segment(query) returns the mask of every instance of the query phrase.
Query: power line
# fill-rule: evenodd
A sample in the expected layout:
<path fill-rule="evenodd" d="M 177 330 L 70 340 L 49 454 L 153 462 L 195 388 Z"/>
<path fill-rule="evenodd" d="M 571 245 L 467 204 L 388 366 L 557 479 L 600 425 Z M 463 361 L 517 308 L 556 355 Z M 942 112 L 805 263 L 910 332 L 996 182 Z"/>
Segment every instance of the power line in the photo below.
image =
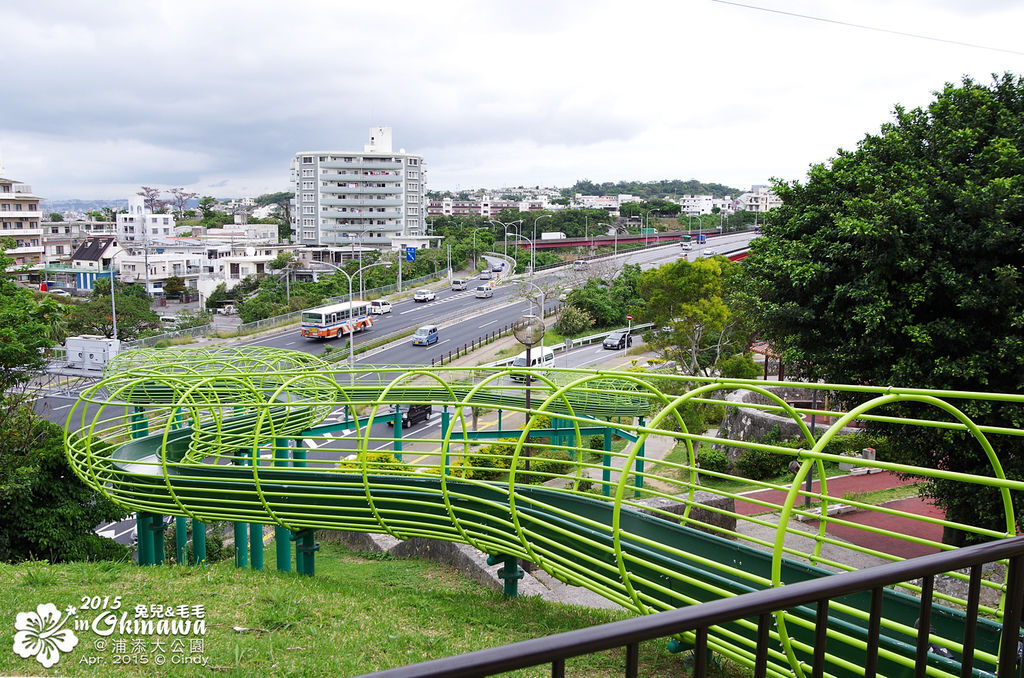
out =
<path fill-rule="evenodd" d="M 918 34 L 881 28 L 838 20 L 819 17 L 770 8 L 763 7 L 727 0 L 711 0 L 713 2 L 766 12 L 826 23 L 901 36 L 961 46 L 1024 56 L 1024 52 L 1001 48 L 940 38 Z"/>

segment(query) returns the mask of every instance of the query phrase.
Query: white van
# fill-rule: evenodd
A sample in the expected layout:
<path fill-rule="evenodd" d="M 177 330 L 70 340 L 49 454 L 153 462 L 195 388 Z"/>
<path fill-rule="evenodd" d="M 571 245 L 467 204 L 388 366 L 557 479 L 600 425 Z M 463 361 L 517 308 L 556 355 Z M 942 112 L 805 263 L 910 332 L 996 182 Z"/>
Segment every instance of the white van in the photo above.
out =
<path fill-rule="evenodd" d="M 514 358 L 511 366 L 513 369 L 529 367 L 538 368 L 549 368 L 554 366 L 554 353 L 552 348 L 548 347 L 537 347 L 530 350 L 530 359 L 528 364 L 527 359 L 527 355 L 525 351 Z M 525 381 L 525 374 L 511 374 L 510 379 L 517 381 Z"/>
<path fill-rule="evenodd" d="M 164 315 L 159 317 L 159 321 L 166 329 L 170 329 L 172 330 L 177 328 L 178 320 L 177 316 L 169 315 Z"/>
<path fill-rule="evenodd" d="M 374 300 L 370 302 L 370 310 L 371 314 L 379 314 L 389 313 L 393 310 L 391 304 L 385 300 Z"/>

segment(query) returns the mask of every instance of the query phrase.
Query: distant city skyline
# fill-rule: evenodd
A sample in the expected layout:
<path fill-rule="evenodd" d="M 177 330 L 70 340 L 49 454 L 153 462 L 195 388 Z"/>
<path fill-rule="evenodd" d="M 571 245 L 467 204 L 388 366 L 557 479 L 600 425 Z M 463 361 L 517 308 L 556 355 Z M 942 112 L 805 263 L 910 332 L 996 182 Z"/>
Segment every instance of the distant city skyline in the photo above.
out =
<path fill-rule="evenodd" d="M 743 188 L 775 178 L 803 179 L 810 165 L 826 161 L 892 119 L 893 106 L 923 107 L 946 82 L 958 83 L 965 74 L 987 84 L 992 73 L 1024 72 L 1024 55 L 1008 48 L 1017 44 L 1024 6 L 1004 0 L 959 3 L 946 0 L 867 0 L 854 4 L 825 0 L 764 0 L 760 5 L 704 0 L 620 3 L 605 1 L 482 3 L 459 0 L 419 3 L 403 0 L 378 6 L 312 0 L 297 9 L 267 1 L 87 3 L 41 0 L 5 7 L 5 34 L 0 46 L 0 86 L 7 95 L 0 111 L 0 158 L 7 176 L 25 182 L 46 199 L 122 199 L 140 186 L 181 187 L 205 195 L 245 196 L 289 190 L 289 162 L 298 148 L 360 149 L 368 126 L 393 127 L 395 147 L 426 158 L 428 190 L 459 190 L 484 186 L 568 186 L 579 181 L 697 179 Z"/>

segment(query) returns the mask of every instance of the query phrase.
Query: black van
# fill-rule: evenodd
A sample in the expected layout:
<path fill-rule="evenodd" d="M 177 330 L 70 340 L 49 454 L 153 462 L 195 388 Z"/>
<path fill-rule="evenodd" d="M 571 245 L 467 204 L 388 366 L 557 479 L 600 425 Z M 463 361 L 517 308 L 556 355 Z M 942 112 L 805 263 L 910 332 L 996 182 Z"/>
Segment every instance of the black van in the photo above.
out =
<path fill-rule="evenodd" d="M 401 404 L 398 406 L 402 417 L 402 425 L 403 429 L 414 425 L 420 422 L 427 421 L 432 413 L 432 406 L 428 404 Z M 393 421 L 389 420 L 387 425 L 393 425 Z"/>

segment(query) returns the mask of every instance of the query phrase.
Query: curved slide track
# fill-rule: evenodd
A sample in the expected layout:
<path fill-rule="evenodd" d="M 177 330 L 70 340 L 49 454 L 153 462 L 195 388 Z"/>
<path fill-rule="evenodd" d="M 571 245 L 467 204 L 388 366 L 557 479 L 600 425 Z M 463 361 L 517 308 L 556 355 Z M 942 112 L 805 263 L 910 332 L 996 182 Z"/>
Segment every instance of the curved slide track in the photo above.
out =
<path fill-rule="evenodd" d="M 400 539 L 423 537 L 469 544 L 490 555 L 527 559 L 563 581 L 586 587 L 641 615 L 852 569 L 847 556 L 882 561 L 899 559 L 831 536 L 830 525 L 857 525 L 835 514 L 827 478 L 806 489 L 806 475 L 827 476 L 825 463 L 844 459 L 828 452 L 827 445 L 851 421 L 883 417 L 884 408 L 910 400 L 934 408 L 941 426 L 959 429 L 985 447 L 989 436 L 1019 432 L 977 425 L 932 393 L 860 389 L 862 405 L 847 413 L 827 412 L 835 423 L 816 441 L 803 423 L 805 412 L 762 382 L 703 380 L 650 373 L 559 370 L 532 372 L 529 388 L 508 369 L 393 367 L 334 371 L 315 356 L 268 348 L 133 350 L 113 360 L 103 381 L 83 393 L 66 422 L 66 448 L 72 467 L 87 484 L 132 510 L 194 518 L 280 525 L 292 530 L 323 529 L 388 533 Z M 801 467 L 790 484 L 755 483 L 785 491 L 786 500 L 752 517 L 735 511 L 735 478 L 697 468 L 698 449 L 713 442 L 740 450 L 755 448 L 796 459 Z M 754 409 L 787 419 L 808 435 L 805 450 L 710 438 L 687 432 L 683 413 L 696 405 L 713 406 L 738 390 L 756 394 Z M 879 675 L 912 675 L 918 588 L 911 583 L 884 593 Z M 862 674 L 870 594 L 833 600 L 828 624 L 827 671 L 836 676 Z M 778 613 L 769 656 L 769 675 L 803 676 L 812 654 L 816 610 L 799 608 Z M 943 593 L 932 615 L 934 645 L 947 648 L 953 659 L 932 653 L 931 675 L 960 675 L 964 600 Z M 990 675 L 1001 630 L 998 619 L 1003 603 L 999 581 L 985 581 L 990 592 L 982 611 L 996 620 L 979 622 L 973 675 Z M 754 665 L 756 618 L 714 628 L 708 647 L 742 664 Z M 402 432 L 395 405 L 430 403 L 442 423 Z M 963 478 L 1005 497 L 1007 535 L 1014 533 L 1008 494 L 1024 487 L 1003 478 L 997 458 L 990 477 Z M 679 441 L 674 453 L 656 461 L 643 456 L 651 436 Z M 935 477 L 941 472 L 859 459 L 855 463 Z M 898 511 L 847 498 L 859 510 Z M 956 527 L 995 537 L 1003 534 L 960 524 Z M 919 536 L 892 535 L 921 543 Z"/>

